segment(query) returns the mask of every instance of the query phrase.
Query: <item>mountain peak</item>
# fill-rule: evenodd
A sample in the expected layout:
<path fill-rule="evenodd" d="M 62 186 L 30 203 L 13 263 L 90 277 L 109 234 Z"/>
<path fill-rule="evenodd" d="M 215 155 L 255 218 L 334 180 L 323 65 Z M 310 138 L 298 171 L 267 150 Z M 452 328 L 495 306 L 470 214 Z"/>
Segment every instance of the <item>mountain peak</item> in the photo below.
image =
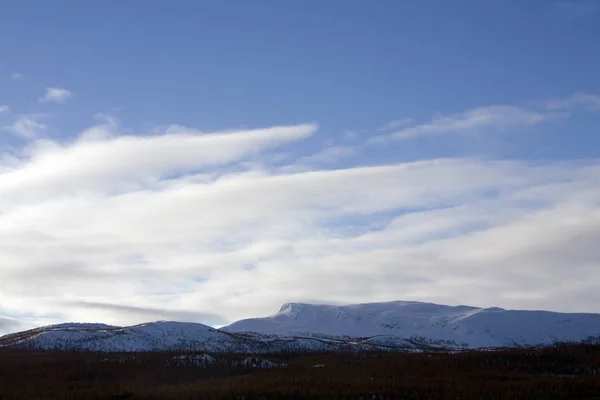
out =
<path fill-rule="evenodd" d="M 434 342 L 459 344 L 464 344 L 469 347 L 489 347 L 523 345 L 551 344 L 556 341 L 576 341 L 600 334 L 600 314 L 566 314 L 552 312 L 507 310 L 495 307 L 482 308 L 465 305 L 454 306 L 414 301 L 393 301 L 391 302 L 367 303 L 341 306 L 320 304 L 288 303 L 282 305 L 278 313 L 264 318 L 255 318 L 238 321 L 224 328 L 228 332 L 256 332 L 264 334 L 308 336 L 313 335 L 328 335 L 342 337 L 373 337 L 426 338 Z"/>
<path fill-rule="evenodd" d="M 297 303 L 284 303 L 280 308 L 277 314 L 279 315 L 283 314 L 287 315 L 291 317 L 295 317 L 304 310 L 316 307 L 322 307 L 322 305 L 309 304 L 305 303 Z"/>

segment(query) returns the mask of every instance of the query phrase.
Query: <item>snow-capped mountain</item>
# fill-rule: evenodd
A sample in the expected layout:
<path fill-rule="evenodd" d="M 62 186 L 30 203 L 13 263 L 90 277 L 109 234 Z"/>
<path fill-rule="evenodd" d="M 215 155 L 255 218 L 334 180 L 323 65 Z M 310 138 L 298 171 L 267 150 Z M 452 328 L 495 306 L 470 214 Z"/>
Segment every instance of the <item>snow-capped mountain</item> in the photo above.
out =
<path fill-rule="evenodd" d="M 304 337 L 269 335 L 253 333 L 230 333 L 197 323 L 171 322 L 161 321 L 127 327 L 120 327 L 101 324 L 80 324 L 72 323 L 53 325 L 7 335 L 0 337 L 0 347 L 12 347 L 41 350 L 68 350 L 109 352 L 166 351 L 196 351 L 250 353 L 261 353 L 291 351 L 333 351 L 350 346 L 347 340 L 332 338 Z M 362 345 L 353 343 L 352 348 L 365 349 L 378 349 L 380 345 L 366 343 Z"/>
<path fill-rule="evenodd" d="M 528 311 L 506 310 L 498 308 L 480 308 L 468 306 L 450 306 L 418 302 L 397 301 L 395 302 L 373 303 L 343 306 L 319 305 L 292 303 L 283 305 L 277 314 L 267 317 L 242 320 L 221 329 L 230 332 L 250 331 L 259 333 L 285 335 L 294 334 L 298 335 L 317 334 L 329 336 L 366 337 L 385 338 L 401 338 L 419 342 L 475 348 L 488 347 L 521 346 L 548 344 L 559 341 L 580 341 L 600 335 L 600 314 L 564 313 L 541 311 Z"/>
<path fill-rule="evenodd" d="M 426 303 L 399 301 L 340 306 L 291 303 L 283 305 L 277 313 L 269 317 L 241 320 L 221 329 L 215 329 L 199 323 L 156 322 L 127 327 L 119 327 L 102 324 L 62 324 L 39 328 L 0 337 L 0 346 L 61 350 L 83 350 L 117 352 L 136 351 L 171 351 L 186 350 L 216 352 L 262 353 L 284 351 L 334 351 L 344 349 L 363 350 L 386 349 L 419 349 L 428 347 L 459 348 L 480 348 L 547 345 L 557 342 L 576 342 L 600 339 L 600 314 L 564 313 L 541 311 L 522 311 L 464 306 L 449 306 Z"/>
<path fill-rule="evenodd" d="M 202 324 L 173 322 L 156 322 L 127 327 L 119 327 L 102 324 L 62 324 L 49 326 L 0 337 L 0 345 L 31 347 L 45 349 L 70 349 L 97 351 L 137 351 L 174 350 L 198 348 L 209 348 L 213 351 L 226 351 L 235 345 L 241 345 L 235 341 L 234 336 Z"/>

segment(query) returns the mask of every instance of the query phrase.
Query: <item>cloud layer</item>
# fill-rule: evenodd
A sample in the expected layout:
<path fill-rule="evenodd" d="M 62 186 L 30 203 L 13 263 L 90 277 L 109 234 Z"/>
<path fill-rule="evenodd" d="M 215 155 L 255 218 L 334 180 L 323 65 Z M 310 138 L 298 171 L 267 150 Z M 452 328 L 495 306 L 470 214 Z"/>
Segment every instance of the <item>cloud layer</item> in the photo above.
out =
<path fill-rule="evenodd" d="M 597 238 L 600 234 L 600 160 L 537 163 L 479 158 L 426 159 L 415 162 L 365 165 L 353 161 L 359 147 L 335 146 L 272 162 L 289 144 L 310 138 L 318 128 L 311 124 L 209 133 L 179 126 L 166 127 L 144 135 L 124 135 L 115 119 L 107 118 L 104 124 L 93 126 L 68 141 L 32 138 L 26 146 L 0 153 L 0 305 L 6 317 L 27 314 L 27 324 L 72 320 L 125 324 L 157 319 L 193 320 L 218 325 L 240 318 L 273 313 L 282 302 L 317 301 L 345 303 L 404 299 L 508 307 L 600 312 L 596 283 L 599 279 Z M 404 135 L 468 131 L 480 126 L 508 129 L 516 125 L 534 125 L 546 119 L 545 114 L 512 108 L 487 107 L 407 128 L 400 126 Z M 350 162 L 346 168 L 331 167 L 341 156 Z M 0 330 L 10 326 L 5 318 Z"/>

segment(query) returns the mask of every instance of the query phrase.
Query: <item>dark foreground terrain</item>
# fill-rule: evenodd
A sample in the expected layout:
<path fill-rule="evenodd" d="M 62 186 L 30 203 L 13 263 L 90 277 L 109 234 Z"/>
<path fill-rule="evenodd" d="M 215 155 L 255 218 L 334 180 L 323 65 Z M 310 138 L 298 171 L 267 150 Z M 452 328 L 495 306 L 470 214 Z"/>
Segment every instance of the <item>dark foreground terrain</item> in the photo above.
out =
<path fill-rule="evenodd" d="M 107 354 L 0 351 L 0 399 L 289 399 L 570 399 L 600 399 L 600 345 L 565 345 L 536 350 L 513 350 L 469 352 L 459 354 L 433 353 L 410 354 L 402 353 L 384 353 L 288 355 L 260 356 L 261 360 L 250 360 L 243 356 L 213 355 L 217 361 L 207 361 L 204 355 L 186 355 L 170 353 Z M 268 364 L 263 360 L 269 360 L 280 364 Z M 274 368 L 265 368 L 265 363 Z"/>

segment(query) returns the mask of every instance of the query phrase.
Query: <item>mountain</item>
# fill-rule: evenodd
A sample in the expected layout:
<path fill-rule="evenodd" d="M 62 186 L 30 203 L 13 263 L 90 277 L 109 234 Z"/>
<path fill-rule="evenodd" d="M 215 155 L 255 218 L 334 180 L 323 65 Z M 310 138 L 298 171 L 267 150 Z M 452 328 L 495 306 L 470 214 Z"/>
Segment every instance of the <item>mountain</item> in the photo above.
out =
<path fill-rule="evenodd" d="M 341 306 L 292 303 L 283 305 L 277 313 L 269 317 L 241 320 L 221 329 L 228 332 L 250 331 L 265 334 L 290 335 L 324 335 L 328 336 L 386 338 L 403 338 L 414 342 L 474 348 L 493 347 L 544 345 L 559 341 L 580 341 L 600 335 L 600 314 L 562 313 L 543 311 L 530 311 L 506 310 L 499 308 L 480 308 L 468 306 L 450 306 L 418 302 L 398 301 L 394 302 L 375 303 Z"/>
<path fill-rule="evenodd" d="M 380 349 L 380 345 L 367 343 L 363 345 L 346 340 L 335 338 L 303 337 L 268 335 L 253 333 L 232 333 L 216 329 L 197 323 L 159 321 L 127 327 L 121 327 L 102 324 L 83 324 L 71 323 L 48 326 L 11 334 L 0 337 L 0 347 L 6 347 L 41 350 L 118 352 L 165 351 L 190 351 L 256 353 L 300 351 L 334 351 L 349 347 L 356 349 Z"/>
<path fill-rule="evenodd" d="M 202 324 L 162 321 L 126 327 L 121 327 L 102 324 L 84 324 L 70 323 L 43 327 L 0 337 L 0 346 L 52 350 L 78 350 L 116 352 L 145 351 L 188 351 L 258 353 L 290 351 L 320 351 L 397 349 L 418 350 L 431 347 L 453 349 L 550 345 L 556 342 L 576 342 L 600 339 L 600 314 L 562 313 L 543 311 L 522 311 L 464 306 L 449 306 L 416 302 L 398 301 L 341 306 L 292 303 L 283 305 L 277 313 L 268 317 L 242 320 L 218 330 Z"/>
<path fill-rule="evenodd" d="M 227 350 L 234 345 L 231 335 L 201 324 L 172 322 L 156 322 L 127 327 L 120 327 L 101 324 L 73 324 L 73 323 L 54 325 L 3 336 L 0 340 L 0 345 L 9 346 L 31 347 L 40 349 L 106 351 L 148 351 L 195 348 L 209 348 L 214 351 Z"/>

